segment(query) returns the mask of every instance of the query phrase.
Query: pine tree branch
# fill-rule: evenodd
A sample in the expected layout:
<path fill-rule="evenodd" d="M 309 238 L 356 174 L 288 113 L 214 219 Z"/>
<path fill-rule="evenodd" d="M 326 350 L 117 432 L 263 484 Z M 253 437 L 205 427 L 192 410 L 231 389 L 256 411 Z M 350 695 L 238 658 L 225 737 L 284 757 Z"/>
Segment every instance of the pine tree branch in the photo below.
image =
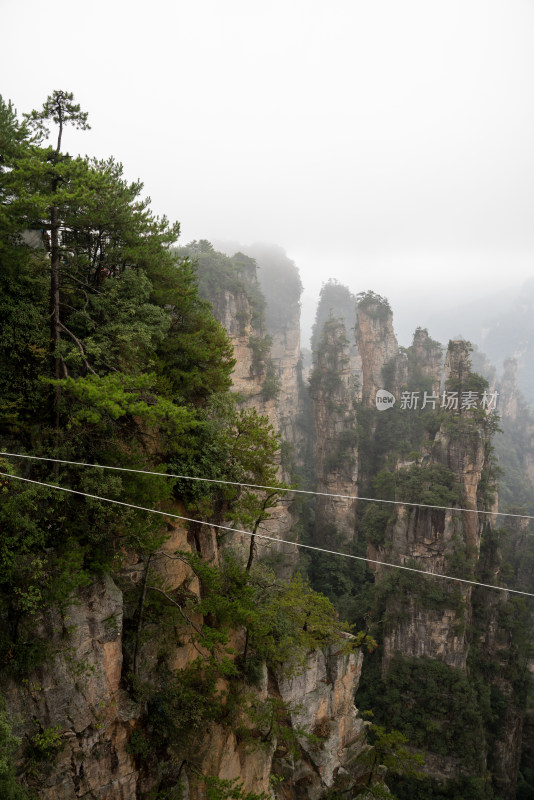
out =
<path fill-rule="evenodd" d="M 201 629 L 196 626 L 191 619 L 187 616 L 178 602 L 176 601 L 160 588 L 151 585 L 146 588 L 151 589 L 161 594 L 172 604 L 177 607 L 180 613 L 183 618 L 199 635 L 199 636 L 203 637 Z"/>
<path fill-rule="evenodd" d="M 83 358 L 86 369 L 94 375 L 96 376 L 97 374 L 88 363 L 86 355 L 82 344 L 80 341 L 63 323 L 59 322 L 59 327 L 67 334 L 72 338 L 78 347 Z"/>

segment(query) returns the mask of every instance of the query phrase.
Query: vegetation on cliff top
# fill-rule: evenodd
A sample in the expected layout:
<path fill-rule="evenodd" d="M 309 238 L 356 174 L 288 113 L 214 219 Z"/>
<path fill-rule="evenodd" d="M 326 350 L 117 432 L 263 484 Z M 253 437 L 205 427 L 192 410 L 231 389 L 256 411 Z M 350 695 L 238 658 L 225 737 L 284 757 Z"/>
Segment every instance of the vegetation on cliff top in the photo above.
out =
<path fill-rule="evenodd" d="M 240 254 L 226 261 L 203 241 L 185 250 L 173 250 L 180 227 L 152 214 L 148 200 L 141 199 L 142 183 L 125 181 L 120 163 L 71 156 L 62 149 L 68 126 L 86 127 L 87 118 L 67 92 L 55 92 L 41 109 L 20 122 L 11 106 L 0 99 L 0 310 L 3 322 L 0 338 L 0 444 L 5 451 L 154 471 L 154 475 L 85 469 L 43 461 L 1 460 L 2 471 L 14 476 L 2 482 L 0 513 L 0 663 L 3 677 L 19 682 L 52 657 L 41 623 L 47 609 L 62 608 L 97 576 L 110 571 L 119 581 L 124 554 L 134 553 L 146 562 L 145 580 L 138 586 L 123 585 L 128 617 L 125 621 L 125 659 L 130 689 L 144 708 L 144 727 L 132 740 L 132 753 L 143 750 L 143 737 L 157 737 L 156 748 L 163 755 L 162 792 L 172 786 L 177 728 L 189 728 L 218 715 L 217 680 L 250 683 L 259 664 L 301 666 L 308 649 L 339 640 L 340 625 L 332 605 L 297 577 L 286 584 L 230 561 L 222 569 L 190 553 L 182 556 L 202 587 L 202 599 L 167 591 L 150 569 L 168 532 L 161 518 L 133 509 L 18 481 L 17 476 L 151 508 L 180 500 L 193 514 L 216 521 L 230 518 L 247 526 L 269 515 L 265 492 L 157 476 L 168 472 L 244 483 L 271 484 L 276 478 L 274 460 L 280 444 L 267 419 L 253 411 L 239 410 L 229 390 L 234 359 L 230 339 L 202 298 L 192 257 L 207 260 L 201 275 L 212 293 L 231 286 L 248 297 L 254 326 L 263 329 L 263 300 L 252 277 L 254 261 Z M 165 630 L 180 628 L 202 652 L 201 661 L 177 672 L 165 656 Z M 161 632 L 159 668 L 152 675 L 142 675 L 144 632 L 155 625 Z M 1 716 L 3 746 L 0 779 L 8 786 L 15 780 L 11 757 L 17 742 Z M 230 630 L 239 630 L 246 644 L 239 655 L 230 648 Z M 238 786 L 211 786 L 213 795 L 242 797 Z M 56 125 L 57 146 L 45 144 L 46 127 Z"/>
<path fill-rule="evenodd" d="M 384 667 L 381 648 L 366 658 L 356 701 L 359 707 L 371 706 L 379 724 L 399 728 L 413 745 L 458 765 L 462 778 L 447 781 L 416 778 L 388 778 L 388 784 L 400 798 L 501 797 L 501 785 L 489 776 L 514 718 L 519 725 L 527 699 L 528 674 L 525 667 L 530 649 L 531 626 L 517 604 L 476 587 L 468 597 L 465 587 L 394 570 L 374 573 L 360 565 L 325 564 L 313 558 L 310 572 L 316 587 L 325 592 L 353 623 L 367 627 L 380 643 L 389 636 L 389 648 L 398 653 Z M 466 466 L 484 460 L 477 488 L 477 508 L 488 510 L 493 506 L 499 473 L 491 445 L 491 436 L 496 433 L 498 418 L 481 408 L 445 413 L 441 407 L 409 410 L 396 405 L 385 413 L 358 402 L 354 409 L 357 425 L 352 418 L 346 431 L 340 423 L 335 435 L 320 441 L 323 463 L 332 468 L 343 463 L 337 444 L 347 434 L 357 449 L 359 495 L 400 502 L 465 507 Z M 528 549 L 524 536 L 521 549 L 513 550 L 513 570 L 500 561 L 505 538 L 488 525 L 478 533 L 482 538 L 480 558 L 466 535 L 465 520 L 458 514 L 448 521 L 443 510 L 406 507 L 401 514 L 394 506 L 359 502 L 357 524 L 350 552 L 363 558 L 376 548 L 380 553 L 371 557 L 428 570 L 434 552 L 443 562 L 435 571 L 488 583 L 502 582 L 528 590 Z M 441 348 L 418 329 L 413 347 L 399 353 L 383 368 L 383 383 L 396 392 L 434 392 Z M 318 311 L 311 388 L 314 401 L 334 419 L 328 393 L 318 394 L 318 387 L 331 387 L 331 393 L 339 392 L 340 380 L 335 368 L 345 343 L 332 337 L 336 317 L 343 318 L 348 291 L 335 287 L 340 303 L 330 307 L 330 317 Z M 453 668 L 437 659 L 404 657 L 401 651 L 427 647 L 433 618 L 438 632 L 448 628 L 450 636 L 466 638 L 467 669 Z M 451 374 L 444 388 L 449 392 L 472 392 L 481 398 L 489 383 L 471 369 L 466 342 L 451 342 L 448 349 Z M 390 313 L 389 305 L 371 292 L 358 295 L 359 306 L 383 324 Z M 320 534 L 339 549 L 343 540 L 333 526 L 323 525 Z M 520 424 L 506 456 L 518 472 L 517 443 Z M 517 499 L 532 496 L 523 476 L 518 485 Z M 425 559 L 406 558 L 407 552 L 423 551 Z M 488 630 L 495 630 L 496 641 L 493 645 Z M 328 359 L 320 360 L 328 343 Z M 512 494 L 505 477 L 507 499 Z M 423 352 L 418 354 L 415 346 L 423 344 Z M 527 560 L 520 564 L 519 551 Z"/>

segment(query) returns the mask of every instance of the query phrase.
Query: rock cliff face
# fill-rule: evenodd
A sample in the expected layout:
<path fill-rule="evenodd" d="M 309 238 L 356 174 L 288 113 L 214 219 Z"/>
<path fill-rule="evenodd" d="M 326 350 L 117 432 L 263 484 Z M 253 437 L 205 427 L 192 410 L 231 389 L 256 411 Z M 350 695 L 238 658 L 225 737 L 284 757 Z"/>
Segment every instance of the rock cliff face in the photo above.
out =
<path fill-rule="evenodd" d="M 317 490 L 321 493 L 355 496 L 358 484 L 358 459 L 355 405 L 362 395 L 358 376 L 361 364 L 354 356 L 343 320 L 332 318 L 325 323 L 319 343 L 315 367 L 311 380 L 311 392 L 317 436 L 316 456 Z M 356 501 L 340 497 L 328 497 L 319 495 L 317 501 L 314 539 L 319 544 L 330 547 L 351 542 L 355 537 L 356 514 Z"/>
<path fill-rule="evenodd" d="M 513 422 L 517 421 L 519 398 L 518 396 L 517 373 L 518 368 L 516 359 L 512 358 L 507 358 L 504 363 L 503 375 L 500 385 L 500 410 L 501 416 Z"/>
<path fill-rule="evenodd" d="M 39 753 L 36 777 L 28 782 L 42 800 L 130 800 L 151 795 L 158 772 L 157 763 L 132 754 L 129 739 L 142 724 L 145 708 L 129 699 L 122 687 L 126 671 L 133 665 L 125 663 L 122 640 L 125 609 L 122 592 L 108 576 L 81 593 L 76 602 L 61 614 L 50 614 L 40 623 L 49 636 L 55 656 L 21 686 L 13 684 L 6 691 L 11 718 L 26 721 L 17 725 L 16 732 L 23 740 L 22 753 L 38 732 L 54 733 L 50 745 Z M 290 710 L 290 725 L 302 732 L 296 752 L 292 752 L 274 735 L 264 740 L 241 741 L 233 728 L 212 723 L 195 742 L 194 771 L 185 766 L 181 775 L 186 798 L 203 800 L 206 788 L 199 777 L 202 773 L 226 780 L 238 779 L 246 792 L 271 792 L 273 777 L 280 790 L 277 795 L 285 800 L 307 797 L 317 800 L 332 786 L 339 772 L 362 749 L 361 722 L 354 706 L 354 695 L 360 677 L 362 658 L 360 651 L 345 654 L 341 637 L 339 646 L 331 645 L 324 651 L 310 652 L 304 671 L 290 679 L 264 673 L 256 692 L 261 703 L 281 699 Z M 191 570 L 172 554 L 192 550 L 191 532 L 176 524 L 160 551 L 152 557 L 151 567 L 159 577 L 151 580 L 170 594 L 186 587 L 192 594 L 199 594 L 198 582 L 191 580 Z M 144 633 L 146 641 L 137 671 L 141 679 L 156 668 L 161 644 L 148 621 Z M 149 564 L 132 555 L 126 559 L 121 579 L 125 585 L 142 582 Z M 175 640 L 172 666 L 178 670 L 190 664 L 199 653 L 190 643 Z M 202 555 L 218 559 L 215 532 L 210 529 L 200 537 Z M 32 724 L 31 717 L 42 721 L 41 732 Z M 308 740 L 304 733 L 322 737 Z"/>
<path fill-rule="evenodd" d="M 473 412 L 465 411 L 461 420 L 459 414 L 445 419 L 435 437 L 425 443 L 420 467 L 421 487 L 427 479 L 429 489 L 436 485 L 439 473 L 432 466 L 439 465 L 448 469 L 459 490 L 464 512 L 431 510 L 423 508 L 397 507 L 395 521 L 381 548 L 371 548 L 372 557 L 398 564 L 416 563 L 425 571 L 445 575 L 458 573 L 457 565 L 461 563 L 465 574 L 473 573 L 478 562 L 483 524 L 476 512 L 478 491 L 484 468 L 488 468 L 488 441 L 483 428 L 473 418 Z M 394 596 L 390 601 L 389 614 L 396 622 L 384 630 L 383 669 L 386 673 L 390 662 L 396 652 L 408 657 L 427 657 L 439 659 L 450 666 L 466 669 L 468 651 L 467 630 L 470 620 L 471 586 L 445 584 L 445 596 L 438 608 L 426 607 L 424 593 L 408 595 L 407 602 Z M 469 374 L 469 358 L 465 342 L 450 342 L 445 365 L 445 374 L 448 381 L 465 381 Z"/>
<path fill-rule="evenodd" d="M 523 690 L 517 686 L 517 667 L 512 666 L 511 654 L 515 651 L 516 643 L 510 631 L 501 622 L 511 610 L 508 596 L 502 597 L 477 589 L 479 597 L 474 600 L 474 619 L 481 631 L 479 645 L 488 664 L 493 665 L 494 671 L 490 679 L 492 693 L 500 699 L 502 703 L 497 735 L 488 752 L 488 764 L 497 795 L 505 800 L 513 800 L 516 796 L 516 786 L 523 746 L 523 729 L 525 717 L 526 698 Z"/>
<path fill-rule="evenodd" d="M 354 331 L 355 355 L 349 353 L 346 303 L 332 304 L 329 321 L 318 313 L 322 331 L 315 330 L 315 369 L 311 381 L 317 436 L 316 461 L 319 491 L 342 494 L 386 492 L 379 497 L 467 509 L 459 512 L 401 506 L 357 509 L 355 502 L 337 506 L 333 499 L 317 500 L 316 537 L 332 523 L 332 537 L 327 544 L 342 549 L 348 541 L 367 542 L 367 553 L 371 560 L 411 566 L 429 572 L 468 578 L 483 574 L 487 582 L 499 582 L 499 549 L 481 559 L 481 545 L 484 539 L 491 542 L 495 517 L 477 515 L 477 509 L 495 510 L 490 441 L 492 422 L 479 405 L 484 386 L 471 370 L 468 346 L 462 341 L 451 341 L 447 352 L 422 329 L 416 329 L 412 346 L 403 351 L 396 343 L 389 304 L 374 294 L 359 295 Z M 507 596 L 482 601 L 470 585 L 392 571 L 386 567 L 373 566 L 377 612 L 382 620 L 377 634 L 381 647 L 381 674 L 387 694 L 393 663 L 397 681 L 400 663 L 417 675 L 416 663 L 443 663 L 442 679 L 454 682 L 456 673 L 465 675 L 466 686 L 473 685 L 482 663 L 497 665 L 512 645 L 501 620 L 510 610 Z M 510 664 L 502 662 L 502 678 L 494 682 L 492 690 L 507 708 L 499 734 L 482 733 L 485 723 L 478 719 L 478 753 L 467 767 L 460 752 L 427 749 L 426 773 L 435 781 L 457 781 L 470 772 L 485 781 L 491 769 L 495 789 L 505 798 L 513 797 L 521 749 L 522 713 L 520 695 L 509 678 Z M 396 408 L 377 414 L 374 408 L 376 391 L 382 387 L 395 394 Z M 516 419 L 518 410 L 513 391 L 502 390 L 505 414 Z M 338 442 L 348 431 L 359 432 L 351 441 L 350 462 Z M 478 408 L 461 407 L 469 391 L 478 397 Z M 512 383 L 512 365 L 508 363 L 503 383 Z M 347 399 L 350 393 L 358 401 L 348 414 Z M 398 691 L 411 697 L 409 683 Z M 422 406 L 424 396 L 429 401 L 425 417 Z M 425 712 L 432 719 L 431 702 Z M 437 718 L 427 724 L 440 725 Z"/>
<path fill-rule="evenodd" d="M 340 771 L 362 751 L 362 723 L 354 704 L 354 689 L 358 682 L 361 669 L 361 655 L 343 655 L 338 648 L 331 646 L 324 652 L 318 651 L 311 653 L 303 673 L 292 679 L 272 678 L 268 681 L 266 675 L 258 691 L 260 698 L 264 703 L 272 699 L 281 699 L 291 707 L 291 723 L 295 727 L 322 739 L 320 744 L 312 738 L 300 737 L 300 754 L 292 753 L 283 741 L 277 742 L 276 737 L 253 748 L 248 744 L 240 743 L 232 731 L 214 725 L 199 747 L 201 768 L 207 774 L 216 775 L 224 779 L 242 781 L 245 791 L 270 793 L 276 785 L 276 796 L 283 800 L 292 800 L 303 797 L 317 800 L 332 788 Z M 193 775 L 187 779 L 188 796 L 192 798 L 203 798 L 202 788 Z"/>
<path fill-rule="evenodd" d="M 300 375 L 299 301 L 287 304 L 288 313 L 262 317 L 255 266 L 249 260 L 208 298 L 232 340 L 237 361 L 232 380 L 242 406 L 266 414 L 285 442 L 300 454 L 306 436 L 312 442 L 317 491 L 328 494 L 378 496 L 398 502 L 374 515 L 373 507 L 352 499 L 318 496 L 309 530 L 316 543 L 334 549 L 357 548 L 370 559 L 491 583 L 499 582 L 500 546 L 491 515 L 481 517 L 476 510 L 494 510 L 489 442 L 491 426 L 480 409 L 440 408 L 444 392 L 466 392 L 482 388 L 471 372 L 465 342 L 450 342 L 447 353 L 420 328 L 407 350 L 397 347 L 389 304 L 370 292 L 356 299 L 338 285 L 330 285 L 323 298 L 314 335 L 314 364 L 310 381 L 314 435 L 299 422 L 306 404 Z M 200 584 L 189 566 L 175 553 L 198 553 L 217 565 L 221 551 L 215 530 L 187 528 L 178 523 L 169 526 L 169 539 L 148 559 L 125 552 L 117 582 L 106 576 L 82 591 L 70 608 L 43 616 L 38 625 L 50 642 L 52 657 L 22 685 L 12 682 L 5 690 L 9 714 L 22 741 L 18 756 L 32 749 L 37 766 L 32 780 L 44 800 L 139 800 L 154 792 L 158 761 L 131 744 L 146 719 L 146 706 L 130 699 L 125 687 L 133 672 L 139 682 L 156 671 L 162 653 L 155 619 L 148 617 L 141 623 L 131 600 L 131 587 L 143 587 L 150 570 L 155 590 L 200 599 Z M 471 762 L 458 750 L 430 740 L 425 773 L 439 783 L 470 779 L 491 780 L 503 800 L 513 800 L 521 753 L 524 701 L 514 659 L 519 651 L 514 621 L 520 612 L 505 595 L 375 565 L 366 577 L 367 587 L 374 581 L 374 601 L 366 610 L 365 626 L 374 624 L 380 644 L 375 686 L 404 710 L 418 703 L 414 682 L 428 664 L 439 665 L 434 677 L 424 676 L 425 687 L 440 678 L 434 705 L 415 709 L 412 733 L 423 718 L 429 735 L 454 722 L 452 711 L 443 723 L 439 704 L 451 701 L 457 686 L 476 707 L 469 707 Z M 257 730 L 244 739 L 238 727 L 210 722 L 195 739 L 194 767 L 183 757 L 177 768 L 186 800 L 205 800 L 205 785 L 199 774 L 242 781 L 245 792 L 267 792 L 281 800 L 319 800 L 352 770 L 364 746 L 363 724 L 353 703 L 362 672 L 361 652 L 347 654 L 341 644 L 309 653 L 305 670 L 292 678 L 264 669 L 250 695 L 263 706 L 282 701 L 297 743 L 293 749 L 274 731 Z M 173 669 L 185 669 L 199 654 L 198 645 L 174 631 L 164 646 Z M 514 369 L 509 362 L 501 386 L 504 418 L 520 426 L 523 409 L 513 387 Z M 284 502 L 261 530 L 284 539 L 295 537 L 296 512 Z M 426 416 L 416 416 L 422 408 L 401 403 L 401 394 L 433 397 L 436 407 Z M 378 388 L 386 388 L 397 396 L 396 408 L 379 413 L 374 404 Z M 297 556 L 290 546 L 278 548 L 290 572 Z M 518 579 L 528 591 L 529 561 L 517 566 Z M 462 508 L 455 511 L 399 505 L 401 501 Z M 234 632 L 234 651 L 243 653 L 244 633 Z M 134 626 L 144 642 L 139 654 L 132 646 Z M 280 460 L 279 477 L 290 480 L 289 467 Z M 516 543 L 528 534 L 524 524 L 517 523 Z M 491 732 L 489 720 L 499 716 L 499 727 Z M 528 724 L 526 742 L 532 748 L 532 724 Z M 356 597 L 360 587 L 353 582 L 351 600 Z"/>
<path fill-rule="evenodd" d="M 513 467 L 509 462 L 510 448 L 506 451 L 503 446 L 506 440 L 516 441 L 515 458 L 519 461 L 521 468 L 528 483 L 529 491 L 534 485 L 534 418 L 530 409 L 518 388 L 517 377 L 518 366 L 515 358 L 507 358 L 504 363 L 503 374 L 498 386 L 499 394 L 499 412 L 502 419 L 502 427 L 504 435 L 497 440 L 497 449 L 504 466 L 512 473 Z M 519 497 L 517 491 L 514 500 L 516 504 L 523 504 L 527 498 Z M 520 484 L 519 476 L 514 475 L 515 480 Z"/>
<path fill-rule="evenodd" d="M 249 299 L 245 294 L 226 290 L 211 299 L 214 314 L 226 330 L 232 342 L 236 363 L 232 374 L 233 390 L 242 397 L 242 402 L 245 407 L 253 407 L 256 403 L 265 412 L 267 403 L 264 399 L 262 381 L 264 365 L 260 356 L 254 360 L 254 353 L 251 346 L 251 340 L 260 340 L 266 335 L 260 331 L 256 330 L 252 321 L 253 313 Z M 273 402 L 269 406 L 272 414 Z"/>
<path fill-rule="evenodd" d="M 399 357 L 399 349 L 393 329 L 393 319 L 391 311 L 386 302 L 381 299 L 371 297 L 364 300 L 358 304 L 358 309 L 356 331 L 356 340 L 362 363 L 362 394 L 363 402 L 368 405 L 374 402 L 377 390 L 384 387 L 384 367 Z"/>
<path fill-rule="evenodd" d="M 279 431 L 284 441 L 296 445 L 301 441 L 296 421 L 301 403 L 301 398 L 299 388 L 298 373 L 300 358 L 300 310 L 297 306 L 285 324 L 271 334 L 272 342 L 270 356 L 280 382 L 280 389 L 276 404 L 276 419 Z"/>
<path fill-rule="evenodd" d="M 263 297 L 258 280 L 256 263 L 248 257 L 237 287 L 230 281 L 213 292 L 206 281 L 205 297 L 211 302 L 215 315 L 227 331 L 233 345 L 236 363 L 232 376 L 233 390 L 239 397 L 239 403 L 242 408 L 254 408 L 261 414 L 267 416 L 275 431 L 281 435 L 283 441 L 292 446 L 299 444 L 299 431 L 296 422 L 301 401 L 299 392 L 298 367 L 300 356 L 300 308 L 298 300 L 288 305 L 287 314 L 271 321 L 271 330 L 267 332 Z M 292 539 L 295 520 L 289 498 L 284 498 L 270 513 L 270 518 L 262 523 L 259 532 L 282 539 Z M 279 569 L 287 575 L 296 564 L 297 554 L 291 545 L 265 543 L 258 539 L 259 556 L 277 554 L 282 557 L 286 566 Z M 280 453 L 278 474 L 281 481 L 289 482 L 291 477 L 284 465 Z M 202 264 L 198 270 L 202 279 Z"/>
<path fill-rule="evenodd" d="M 129 606 L 132 587 L 155 586 L 173 597 L 185 592 L 189 597 L 200 597 L 200 586 L 189 566 L 174 553 L 197 552 L 214 564 L 220 563 L 220 551 L 214 530 L 204 527 L 195 533 L 178 523 L 169 525 L 169 538 L 149 560 L 132 553 L 124 554 L 118 585 L 109 576 L 83 591 L 68 610 L 42 619 L 55 655 L 22 687 L 12 684 L 7 690 L 9 717 L 20 721 L 15 732 L 22 738 L 21 757 L 36 734 L 51 737 L 48 748 L 37 754 L 39 794 L 45 800 L 69 800 L 76 797 L 99 800 L 130 800 L 151 795 L 161 777 L 157 762 L 130 746 L 137 731 L 143 730 L 146 706 L 132 701 L 125 689 L 126 675 L 135 672 L 136 680 L 146 681 L 158 668 L 162 643 L 156 622 L 149 617 L 141 625 L 136 608 Z M 291 678 L 265 671 L 254 692 L 262 705 L 282 701 L 290 716 L 286 723 L 298 731 L 296 748 L 257 731 L 257 740 L 243 740 L 234 727 L 213 723 L 195 739 L 194 770 L 184 761 L 179 774 L 187 800 L 204 800 L 205 786 L 200 773 L 243 783 L 244 792 L 274 792 L 282 800 L 319 800 L 363 748 L 362 724 L 353 702 L 361 671 L 362 657 L 359 651 L 347 654 L 341 644 L 310 653 L 304 671 Z M 303 382 L 299 380 L 300 332 L 298 303 L 292 303 L 290 316 L 273 320 L 268 335 L 258 309 L 259 288 L 252 263 L 246 260 L 238 286 L 219 286 L 209 299 L 233 343 L 236 362 L 232 383 L 242 406 L 264 413 L 286 441 L 297 450 L 303 437 L 297 423 Z M 198 648 L 187 636 L 166 644 L 168 663 L 176 670 L 187 668 L 199 654 Z M 281 504 L 261 530 L 288 539 L 295 520 L 287 504 Z M 123 643 L 123 625 L 132 626 L 134 618 L 143 643 L 139 650 Z M 285 556 L 286 573 L 297 560 L 293 547 Z M 31 718 L 41 720 L 42 731 L 34 729 Z M 244 644 L 238 634 L 234 646 L 241 652 Z M 353 391 L 352 380 L 346 386 L 347 398 Z M 289 478 L 280 464 L 280 478 Z M 191 625 L 202 622 L 193 615 Z"/>
<path fill-rule="evenodd" d="M 441 345 L 430 337 L 427 330 L 422 328 L 417 328 L 414 334 L 412 346 L 408 349 L 408 357 L 412 366 L 412 373 L 415 372 L 430 381 L 430 391 L 435 394 L 439 394 L 443 372 L 443 349 Z"/>
<path fill-rule="evenodd" d="M 300 359 L 300 296 L 302 289 L 297 268 L 278 247 L 257 246 L 247 249 L 246 268 L 241 274 L 241 284 L 230 281 L 216 288 L 206 281 L 203 293 L 212 305 L 214 313 L 226 330 L 233 344 L 236 364 L 232 377 L 234 391 L 239 394 L 242 407 L 253 407 L 267 416 L 284 441 L 294 444 L 299 440 L 296 422 L 301 402 L 298 381 L 298 367 Z M 199 268 L 201 276 L 203 267 L 200 263 Z M 241 255 L 235 254 L 234 261 Z"/>
<path fill-rule="evenodd" d="M 332 646 L 325 652 L 317 651 L 310 655 L 306 670 L 295 678 L 278 680 L 277 690 L 284 701 L 297 710 L 292 715 L 292 723 L 326 739 L 320 747 L 312 741 L 302 740 L 303 756 L 298 761 L 285 757 L 282 751 L 275 766 L 276 773 L 284 778 L 287 784 L 280 795 L 284 800 L 304 796 L 317 800 L 324 795 L 326 789 L 331 789 L 339 775 L 362 752 L 363 742 L 362 730 L 364 725 L 354 706 L 354 687 L 358 685 L 362 662 L 362 654 L 343 655 L 339 648 Z"/>
<path fill-rule="evenodd" d="M 501 723 L 502 733 L 496 746 L 494 770 L 497 784 L 506 800 L 516 797 L 509 776 L 517 774 L 520 759 L 519 775 L 529 775 L 529 780 L 521 779 L 521 791 L 527 796 L 533 789 L 532 775 L 529 771 L 532 763 L 532 715 L 529 710 L 531 706 L 527 696 L 518 691 L 518 675 L 511 670 L 510 653 L 514 646 L 509 633 L 500 623 L 505 608 L 488 599 L 487 608 L 493 608 L 492 622 L 484 645 L 489 655 L 500 667 L 500 674 L 495 679 L 495 691 L 506 697 L 506 709 Z M 497 386 L 499 393 L 500 432 L 496 438 L 496 450 L 503 473 L 501 489 L 501 509 L 515 513 L 533 513 L 534 469 L 534 421 L 531 411 L 518 388 L 517 379 L 518 366 L 516 358 L 506 358 L 502 376 Z M 512 567 L 515 578 L 515 586 L 522 591 L 531 591 L 534 551 L 531 520 L 524 518 L 502 519 L 498 522 L 507 529 L 508 539 L 503 548 L 504 558 Z M 531 607 L 523 621 L 526 630 L 534 628 L 534 616 Z M 533 673 L 532 662 L 527 655 L 528 669 Z"/>
<path fill-rule="evenodd" d="M 39 748 L 36 757 L 40 766 L 38 782 L 33 788 L 43 800 L 70 800 L 77 797 L 120 800 L 136 797 L 138 774 L 133 758 L 127 751 L 128 740 L 136 725 L 137 709 L 127 702 L 120 686 L 122 671 L 122 633 L 123 613 L 122 594 L 109 577 L 93 584 L 62 615 L 50 613 L 41 622 L 42 630 L 48 634 L 54 656 L 48 665 L 34 673 L 22 686 L 14 684 L 7 687 L 6 695 L 12 720 L 28 720 L 15 726 L 15 731 L 23 740 L 22 752 L 41 730 L 31 723 L 31 719 L 40 719 L 43 729 L 56 734 L 48 748 Z M 56 740 L 60 749 L 56 755 L 54 744 Z"/>

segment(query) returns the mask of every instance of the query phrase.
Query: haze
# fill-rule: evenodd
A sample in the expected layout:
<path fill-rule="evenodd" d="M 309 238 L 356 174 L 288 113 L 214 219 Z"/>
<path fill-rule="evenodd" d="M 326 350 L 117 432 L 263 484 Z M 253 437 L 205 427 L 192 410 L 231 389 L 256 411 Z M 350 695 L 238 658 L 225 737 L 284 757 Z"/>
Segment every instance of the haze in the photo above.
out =
<path fill-rule="evenodd" d="M 309 329 L 321 283 L 335 277 L 356 292 L 370 288 L 390 298 L 403 345 L 416 324 L 426 324 L 433 335 L 442 337 L 448 309 L 490 295 L 509 296 L 534 274 L 534 48 L 534 4 L 525 0 L 401 0 L 274 1 L 226 0 L 67 3 L 2 0 L 1 92 L 22 112 L 39 107 L 54 88 L 67 88 L 90 114 L 91 132 L 67 132 L 65 148 L 102 157 L 112 154 L 123 162 L 128 177 L 143 179 L 156 211 L 182 223 L 181 243 L 200 238 L 281 244 L 299 266 L 305 287 L 303 324 Z"/>

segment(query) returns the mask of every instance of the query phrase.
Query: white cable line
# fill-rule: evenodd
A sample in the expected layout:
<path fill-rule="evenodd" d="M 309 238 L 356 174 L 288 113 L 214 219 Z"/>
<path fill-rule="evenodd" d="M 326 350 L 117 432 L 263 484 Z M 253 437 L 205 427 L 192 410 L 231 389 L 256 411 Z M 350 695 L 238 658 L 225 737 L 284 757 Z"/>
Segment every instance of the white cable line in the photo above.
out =
<path fill-rule="evenodd" d="M 533 520 L 534 516 L 530 515 L 456 507 L 451 507 L 395 500 L 381 499 L 330 493 L 284 487 L 278 487 L 228 481 L 220 479 L 211 479 L 189 476 L 113 466 L 63 460 L 46 457 L 42 457 L 4 452 L 0 452 L 0 456 L 5 456 L 35 460 L 50 461 L 56 463 L 97 468 L 151 475 L 195 481 L 262 489 L 321 496 L 342 499 L 347 499 L 414 507 L 418 507 L 456 512 L 467 512 L 471 513 L 510 517 Z"/>
<path fill-rule="evenodd" d="M 0 476 L 66 492 L 143 511 L 202 525 L 244 535 L 253 536 L 264 539 L 329 554 L 336 555 L 379 565 L 403 570 L 477 586 L 489 588 L 530 597 L 534 597 L 533 593 L 522 591 L 442 574 L 429 572 L 416 568 L 375 560 L 360 556 L 344 553 L 306 544 L 278 538 L 262 534 L 245 531 L 205 521 L 194 519 L 160 510 L 148 508 L 63 487 L 0 472 Z"/>

